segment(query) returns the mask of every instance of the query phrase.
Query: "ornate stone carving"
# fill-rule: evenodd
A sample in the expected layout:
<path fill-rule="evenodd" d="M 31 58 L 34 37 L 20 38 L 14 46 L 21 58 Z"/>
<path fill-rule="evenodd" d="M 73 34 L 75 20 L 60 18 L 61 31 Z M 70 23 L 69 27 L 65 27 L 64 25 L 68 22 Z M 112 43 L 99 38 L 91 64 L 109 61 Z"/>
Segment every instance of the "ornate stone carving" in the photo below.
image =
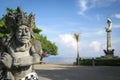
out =
<path fill-rule="evenodd" d="M 40 54 L 42 53 L 42 49 L 40 45 L 39 43 L 38 45 L 38 41 L 34 41 L 34 44 L 31 44 L 30 39 L 33 35 L 32 28 L 34 25 L 35 24 L 34 19 L 34 15 L 32 13 L 28 16 L 22 11 L 20 7 L 18 7 L 17 10 L 16 15 L 11 14 L 13 13 L 8 13 L 6 16 L 5 21 L 7 27 L 10 31 L 11 33 L 9 37 L 6 37 L 2 39 L 1 55 L 0 60 L 0 68 L 2 71 L 0 78 L 0 80 L 7 80 L 5 79 L 16 80 L 38 80 L 38 76 L 36 74 L 33 69 L 33 65 L 40 62 Z M 39 45 L 39 49 L 36 49 L 36 46 Z M 29 79 L 29 76 L 31 76 L 31 78 Z"/>

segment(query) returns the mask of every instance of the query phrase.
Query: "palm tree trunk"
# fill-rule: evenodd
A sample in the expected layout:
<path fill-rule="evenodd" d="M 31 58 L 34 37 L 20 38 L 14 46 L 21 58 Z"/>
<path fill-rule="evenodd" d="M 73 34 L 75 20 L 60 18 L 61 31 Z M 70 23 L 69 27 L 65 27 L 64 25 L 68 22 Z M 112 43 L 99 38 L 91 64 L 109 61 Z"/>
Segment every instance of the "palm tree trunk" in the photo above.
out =
<path fill-rule="evenodd" d="M 77 65 L 81 64 L 79 62 L 79 50 L 78 41 L 77 44 Z"/>

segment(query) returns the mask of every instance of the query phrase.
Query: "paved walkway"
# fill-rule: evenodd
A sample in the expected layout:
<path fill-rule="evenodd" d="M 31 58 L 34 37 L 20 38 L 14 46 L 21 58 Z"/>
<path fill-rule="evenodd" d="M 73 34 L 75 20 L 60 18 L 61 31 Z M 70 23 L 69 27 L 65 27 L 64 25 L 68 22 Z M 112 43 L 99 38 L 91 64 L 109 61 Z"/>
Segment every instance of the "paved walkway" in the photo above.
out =
<path fill-rule="evenodd" d="M 75 66 L 71 64 L 43 64 L 39 65 L 36 65 L 35 67 L 40 79 L 38 80 L 120 80 L 120 67 L 104 66 Z"/>

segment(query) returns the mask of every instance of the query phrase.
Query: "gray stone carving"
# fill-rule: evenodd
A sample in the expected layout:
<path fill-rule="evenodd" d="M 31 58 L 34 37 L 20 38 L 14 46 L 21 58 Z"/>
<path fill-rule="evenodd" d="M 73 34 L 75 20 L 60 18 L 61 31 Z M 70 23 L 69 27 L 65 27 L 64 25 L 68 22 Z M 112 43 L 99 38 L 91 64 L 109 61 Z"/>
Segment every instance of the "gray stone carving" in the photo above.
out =
<path fill-rule="evenodd" d="M 38 80 L 38 76 L 37 75 L 33 69 L 33 65 L 39 63 L 40 61 L 40 54 L 42 54 L 42 49 L 40 45 L 40 42 L 36 41 L 33 41 L 33 43 L 30 42 L 30 39 L 33 35 L 32 28 L 34 25 L 35 24 L 34 19 L 34 15 L 32 13 L 28 16 L 22 11 L 20 7 L 18 7 L 17 10 L 16 15 L 14 15 L 10 13 L 7 14 L 5 20 L 7 21 L 5 22 L 7 27 L 10 31 L 11 32 L 9 37 L 5 37 L 2 39 L 2 43 L 0 55 L 0 70 L 2 70 L 0 77 L 0 80 Z M 40 48 L 36 48 L 36 46 L 38 47 Z"/>
<path fill-rule="evenodd" d="M 112 30 L 112 22 L 110 18 L 107 19 L 108 27 L 109 28 L 105 28 L 107 33 L 107 50 L 104 50 L 105 56 L 105 57 L 110 58 L 114 56 L 114 49 L 112 49 L 111 38 L 111 34 L 110 34 Z"/>

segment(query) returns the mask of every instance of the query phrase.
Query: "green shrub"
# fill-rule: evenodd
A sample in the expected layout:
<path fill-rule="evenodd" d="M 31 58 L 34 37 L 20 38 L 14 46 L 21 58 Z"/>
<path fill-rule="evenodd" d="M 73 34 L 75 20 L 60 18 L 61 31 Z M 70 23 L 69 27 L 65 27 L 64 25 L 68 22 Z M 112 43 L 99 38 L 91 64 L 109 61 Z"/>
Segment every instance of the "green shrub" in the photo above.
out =
<path fill-rule="evenodd" d="M 120 58 L 112 58 L 110 59 L 95 59 L 95 65 L 99 65 L 112 66 L 120 66 Z"/>
<path fill-rule="evenodd" d="M 85 59 L 86 58 L 80 60 L 80 65 L 92 65 L 92 59 L 89 58 Z"/>
<path fill-rule="evenodd" d="M 98 58 L 94 59 L 88 58 L 82 58 L 84 59 L 80 59 L 79 63 L 80 61 L 80 65 L 88 65 L 86 66 L 90 65 L 93 66 L 91 65 L 102 66 L 120 66 L 120 58 L 113 58 L 109 59 L 105 58 Z"/>

